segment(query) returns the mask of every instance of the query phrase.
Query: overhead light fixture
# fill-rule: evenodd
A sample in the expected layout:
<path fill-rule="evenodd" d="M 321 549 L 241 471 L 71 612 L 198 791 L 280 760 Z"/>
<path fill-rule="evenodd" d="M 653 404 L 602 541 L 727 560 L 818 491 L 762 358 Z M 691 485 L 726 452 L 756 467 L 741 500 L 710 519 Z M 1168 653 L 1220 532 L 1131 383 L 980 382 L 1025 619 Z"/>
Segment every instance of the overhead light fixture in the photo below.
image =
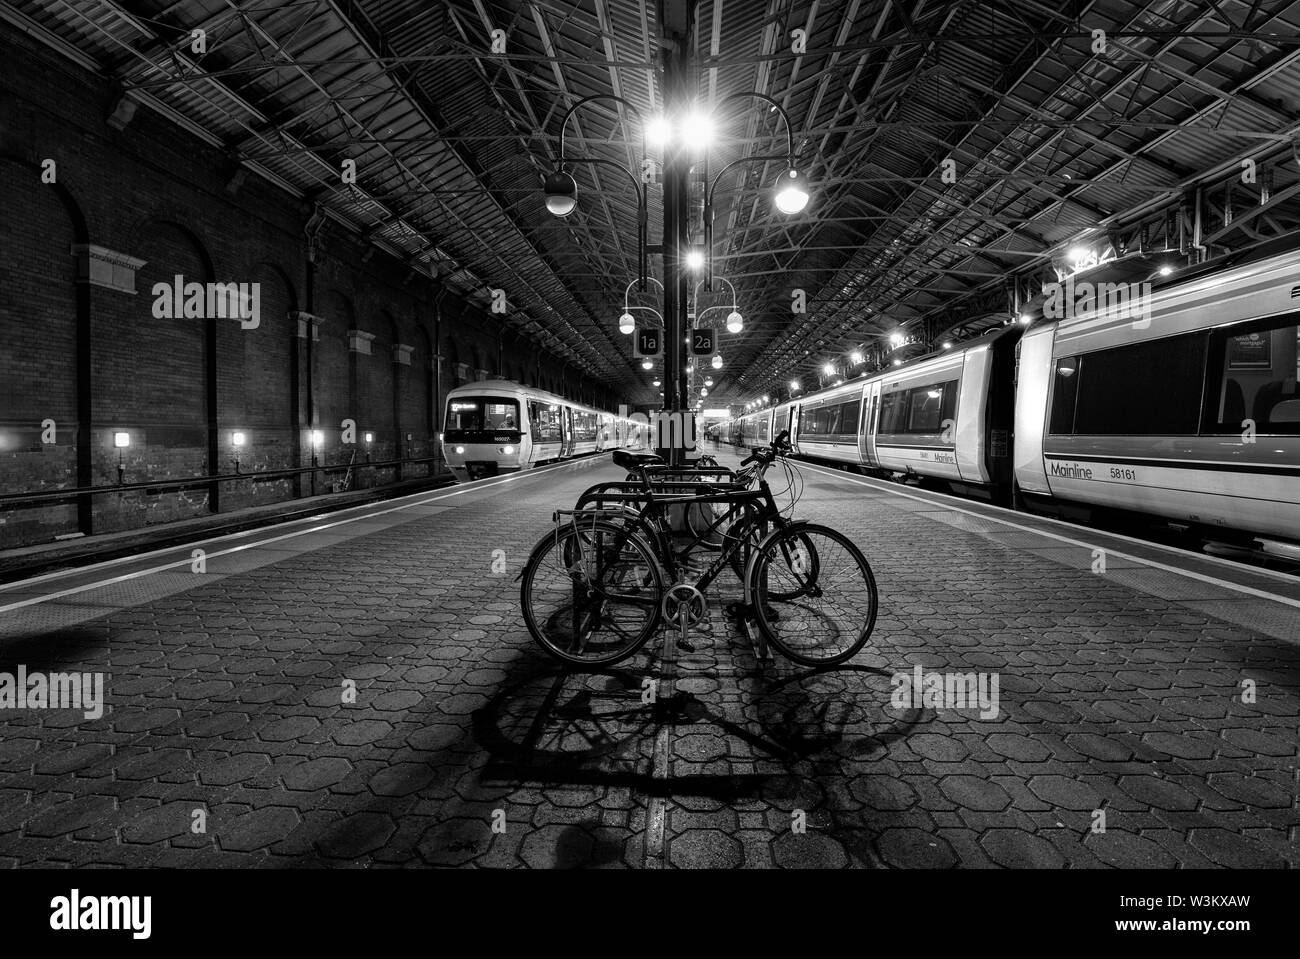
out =
<path fill-rule="evenodd" d="M 693 271 L 697 271 L 703 268 L 705 261 L 704 253 L 697 247 L 691 247 L 687 252 L 685 258 L 686 266 Z"/>
<path fill-rule="evenodd" d="M 702 152 L 708 148 L 712 141 L 714 133 L 713 123 L 709 116 L 698 109 L 694 109 L 689 112 L 681 123 L 680 134 L 683 145 L 693 150 Z"/>
<path fill-rule="evenodd" d="M 889 335 L 889 342 L 891 346 L 896 349 L 904 345 L 904 335 L 900 332 L 897 331 Z"/>
<path fill-rule="evenodd" d="M 646 125 L 645 132 L 647 143 L 659 147 L 665 146 L 671 141 L 672 133 L 671 125 L 665 116 L 660 114 L 651 118 Z"/>
<path fill-rule="evenodd" d="M 707 387 L 712 387 L 714 384 L 714 380 L 710 377 L 706 377 L 703 384 Z"/>
<path fill-rule="evenodd" d="M 765 403 L 765 404 L 769 402 L 769 395 L 765 394 L 762 398 L 762 402 Z"/>
<path fill-rule="evenodd" d="M 722 368 L 723 364 L 723 360 L 720 354 L 716 354 L 712 357 L 711 364 L 712 368 L 716 370 Z"/>
<path fill-rule="evenodd" d="M 577 184 L 573 177 L 564 170 L 560 169 L 553 172 L 546 177 L 544 186 L 546 207 L 553 215 L 564 217 L 572 213 L 576 206 Z"/>
<path fill-rule="evenodd" d="M 823 373 L 828 376 L 833 375 L 835 371 L 834 365 L 827 363 L 823 367 Z"/>
<path fill-rule="evenodd" d="M 1162 276 L 1167 276 L 1174 272 L 1174 266 L 1166 264 L 1159 267 L 1159 274 Z"/>
<path fill-rule="evenodd" d="M 951 341 L 945 341 L 942 345 L 942 349 L 950 349 L 953 345 Z"/>
<path fill-rule="evenodd" d="M 789 385 L 790 391 L 793 392 L 799 391 L 801 388 L 801 383 L 797 380 L 792 380 Z"/>
<path fill-rule="evenodd" d="M 734 334 L 742 332 L 743 327 L 743 315 L 737 310 L 733 310 L 728 316 L 726 322 L 726 327 L 729 332 Z"/>
<path fill-rule="evenodd" d="M 655 387 L 659 387 L 661 384 L 661 380 L 659 379 L 655 379 L 652 384 Z"/>
<path fill-rule="evenodd" d="M 899 359 L 894 359 L 893 362 L 893 366 L 897 366 L 901 365 L 902 361 Z"/>
<path fill-rule="evenodd" d="M 863 356 L 861 352 L 857 351 L 853 351 L 850 355 L 850 359 L 853 365 L 857 365 L 863 363 Z"/>
<path fill-rule="evenodd" d="M 621 333 L 629 335 L 633 333 L 635 328 L 635 320 L 630 312 L 624 312 L 619 319 L 619 329 Z"/>
<path fill-rule="evenodd" d="M 314 430 L 310 433 L 312 446 L 321 447 L 323 440 L 323 433 L 318 430 Z"/>
<path fill-rule="evenodd" d="M 1019 316 L 1019 322 L 1023 325 L 1027 325 L 1031 323 L 1033 319 L 1032 314 L 1024 313 Z"/>
<path fill-rule="evenodd" d="M 778 209 L 784 214 L 793 215 L 802 212 L 807 205 L 809 198 L 806 179 L 793 167 L 786 170 L 780 177 L 777 182 L 774 201 Z"/>
<path fill-rule="evenodd" d="M 642 368 L 645 370 L 650 370 L 653 365 L 652 361 L 649 359 L 644 359 L 642 363 Z"/>

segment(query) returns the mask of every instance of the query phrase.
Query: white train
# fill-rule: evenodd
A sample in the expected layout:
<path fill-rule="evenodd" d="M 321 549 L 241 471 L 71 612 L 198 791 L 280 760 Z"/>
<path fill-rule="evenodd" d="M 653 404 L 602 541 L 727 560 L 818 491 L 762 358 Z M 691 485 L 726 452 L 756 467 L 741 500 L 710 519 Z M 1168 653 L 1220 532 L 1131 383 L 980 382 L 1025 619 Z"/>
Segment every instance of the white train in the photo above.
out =
<path fill-rule="evenodd" d="M 441 441 L 444 458 L 456 479 L 461 482 L 529 469 L 542 463 L 620 448 L 640 448 L 645 441 L 645 427 L 632 420 L 576 403 L 559 396 L 509 380 L 484 380 L 459 386 L 448 393 Z"/>
<path fill-rule="evenodd" d="M 1153 285 L 1138 311 L 1095 307 L 1058 320 L 1035 316 L 1031 325 L 1002 328 L 947 351 L 738 418 L 732 441 L 751 446 L 788 427 L 800 454 L 899 477 L 926 477 L 967 493 L 1018 507 L 1085 518 L 1092 512 L 1110 510 L 1156 516 L 1209 540 L 1245 544 L 1297 560 L 1300 552 L 1300 250 L 1201 267 Z"/>

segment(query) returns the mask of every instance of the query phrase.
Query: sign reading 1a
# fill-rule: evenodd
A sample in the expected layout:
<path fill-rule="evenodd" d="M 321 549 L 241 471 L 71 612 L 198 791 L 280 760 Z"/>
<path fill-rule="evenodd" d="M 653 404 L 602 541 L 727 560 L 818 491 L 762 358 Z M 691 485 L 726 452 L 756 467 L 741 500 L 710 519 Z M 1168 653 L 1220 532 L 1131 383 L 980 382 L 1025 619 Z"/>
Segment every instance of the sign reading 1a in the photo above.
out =
<path fill-rule="evenodd" d="M 652 358 L 660 356 L 663 350 L 663 342 L 662 329 L 655 327 L 638 327 L 635 332 L 634 345 L 634 356 L 638 358 Z"/>
<path fill-rule="evenodd" d="M 715 351 L 715 330 L 708 327 L 693 327 L 691 331 L 691 352 L 696 355 L 712 355 Z"/>

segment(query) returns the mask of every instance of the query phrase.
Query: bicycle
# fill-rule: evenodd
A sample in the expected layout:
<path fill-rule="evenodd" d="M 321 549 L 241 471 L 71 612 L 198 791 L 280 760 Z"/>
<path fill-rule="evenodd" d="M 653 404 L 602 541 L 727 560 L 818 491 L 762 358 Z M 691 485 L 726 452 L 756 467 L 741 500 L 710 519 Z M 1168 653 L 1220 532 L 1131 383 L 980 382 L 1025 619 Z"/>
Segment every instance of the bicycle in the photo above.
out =
<path fill-rule="evenodd" d="M 764 474 L 787 445 L 785 431 L 768 448 L 757 450 L 741 464 L 756 463 L 752 488 L 724 486 L 702 493 L 656 493 L 647 471 L 653 458 L 618 450 L 614 461 L 641 476 L 642 489 L 612 497 L 638 506 L 635 515 L 621 508 L 556 511 L 554 532 L 536 544 L 521 574 L 521 605 L 529 632 L 550 655 L 577 666 L 607 666 L 633 656 L 667 619 L 685 635 L 708 613 L 705 591 L 721 571 L 743 554 L 743 612 L 753 619 L 764 639 L 792 661 L 809 666 L 833 665 L 848 660 L 864 646 L 875 624 L 878 597 L 874 577 L 862 552 L 843 533 L 823 525 L 787 519 L 775 501 Z M 748 505 L 746 534 L 725 535 L 716 558 L 694 581 L 687 581 L 662 516 L 668 505 L 716 502 Z M 756 543 L 753 534 L 767 530 Z"/>

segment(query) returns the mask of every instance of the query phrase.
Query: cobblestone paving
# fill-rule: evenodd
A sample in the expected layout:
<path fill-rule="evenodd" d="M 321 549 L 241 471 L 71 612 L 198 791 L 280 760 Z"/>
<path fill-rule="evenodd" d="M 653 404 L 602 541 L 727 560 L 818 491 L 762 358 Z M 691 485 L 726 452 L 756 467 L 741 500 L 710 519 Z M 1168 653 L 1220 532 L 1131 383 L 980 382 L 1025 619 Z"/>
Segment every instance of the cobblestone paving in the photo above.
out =
<path fill-rule="evenodd" d="M 737 585 L 724 573 L 710 620 L 685 649 L 657 637 L 634 659 L 602 674 L 563 674 L 535 649 L 518 615 L 516 575 L 555 507 L 616 470 L 589 462 L 387 516 L 212 561 L 206 574 L 174 577 L 151 591 L 136 581 L 0 614 L 0 671 L 105 671 L 108 711 L 93 721 L 74 711 L 24 710 L 0 715 L 0 862 L 6 865 L 636 867 L 917 867 L 1296 866 L 1300 861 L 1297 761 L 1300 646 L 1215 617 L 1209 587 L 1174 600 L 1130 577 L 1092 574 L 1087 554 L 1056 562 L 974 525 L 941 521 L 942 511 L 903 507 L 895 495 L 809 472 L 798 515 L 839 525 L 862 546 L 878 576 L 882 608 L 872 641 L 850 665 L 822 672 L 760 659 L 720 610 Z M 891 708 L 891 676 L 917 667 L 998 675 L 1001 711 L 988 720 L 975 709 Z M 1243 702 L 1243 680 L 1254 681 L 1255 702 Z M 656 701 L 648 704 L 645 679 L 658 680 Z"/>

